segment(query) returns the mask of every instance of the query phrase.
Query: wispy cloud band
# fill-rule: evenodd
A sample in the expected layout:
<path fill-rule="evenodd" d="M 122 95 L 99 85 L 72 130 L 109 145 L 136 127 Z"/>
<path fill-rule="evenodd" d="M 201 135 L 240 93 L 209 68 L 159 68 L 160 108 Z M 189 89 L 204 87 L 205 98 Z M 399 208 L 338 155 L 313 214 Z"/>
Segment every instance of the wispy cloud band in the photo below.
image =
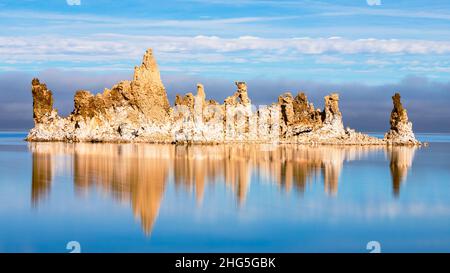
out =
<path fill-rule="evenodd" d="M 1 63 L 39 61 L 75 61 L 86 60 L 92 61 L 118 60 L 134 58 L 142 54 L 143 49 L 150 47 L 161 53 L 171 53 L 178 58 L 189 60 L 193 54 L 213 54 L 221 63 L 227 59 L 219 57 L 224 54 L 244 52 L 250 56 L 266 56 L 291 57 L 301 55 L 332 54 L 396 54 L 439 55 L 450 54 L 450 42 L 445 41 L 411 40 L 362 39 L 352 40 L 337 37 L 323 38 L 291 38 L 275 39 L 246 36 L 235 38 L 223 38 L 215 36 L 198 36 L 194 37 L 178 36 L 139 36 L 104 34 L 82 37 L 35 36 L 21 37 L 0 37 L 0 59 Z M 274 57 L 271 61 L 277 61 Z"/>

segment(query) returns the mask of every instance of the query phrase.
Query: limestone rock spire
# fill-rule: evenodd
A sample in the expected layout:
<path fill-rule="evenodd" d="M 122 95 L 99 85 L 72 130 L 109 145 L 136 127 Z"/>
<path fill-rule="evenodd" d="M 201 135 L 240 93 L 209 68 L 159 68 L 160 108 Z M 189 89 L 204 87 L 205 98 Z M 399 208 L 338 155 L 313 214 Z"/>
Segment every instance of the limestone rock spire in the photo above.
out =
<path fill-rule="evenodd" d="M 35 124 L 42 123 L 46 117 L 50 116 L 53 110 L 53 95 L 51 91 L 47 89 L 46 84 L 40 83 L 39 79 L 35 78 L 32 81 L 32 85 L 33 107 L 33 116 Z"/>
<path fill-rule="evenodd" d="M 203 84 L 199 83 L 197 85 L 197 97 L 203 102 L 205 101 L 206 95 L 205 93 Z"/>
<path fill-rule="evenodd" d="M 344 128 L 342 119 L 342 115 L 339 109 L 339 94 L 335 93 L 333 93 L 329 95 L 324 97 L 325 103 L 325 105 L 322 118 L 324 127 L 336 133 L 340 133 L 344 132 Z"/>
<path fill-rule="evenodd" d="M 165 88 L 162 82 L 158 66 L 154 57 L 152 49 L 147 49 L 143 58 L 142 64 L 135 67 L 133 79 L 131 83 L 131 98 L 133 103 L 140 109 L 149 120 L 162 122 L 166 119 L 169 112 L 170 106 Z"/>
<path fill-rule="evenodd" d="M 241 103 L 244 105 L 250 105 L 251 103 L 251 102 L 248 96 L 247 90 L 247 86 L 245 82 L 235 82 L 236 85 L 238 89 L 237 89 L 236 93 L 239 98 Z"/>
<path fill-rule="evenodd" d="M 401 102 L 401 97 L 399 93 L 395 93 L 395 94 L 392 98 L 394 107 L 391 113 L 390 118 L 390 130 L 386 133 L 384 138 L 388 143 L 393 144 L 416 145 L 420 143 L 415 137 L 412 128 L 412 123 L 409 121 L 406 109 L 403 106 Z"/>

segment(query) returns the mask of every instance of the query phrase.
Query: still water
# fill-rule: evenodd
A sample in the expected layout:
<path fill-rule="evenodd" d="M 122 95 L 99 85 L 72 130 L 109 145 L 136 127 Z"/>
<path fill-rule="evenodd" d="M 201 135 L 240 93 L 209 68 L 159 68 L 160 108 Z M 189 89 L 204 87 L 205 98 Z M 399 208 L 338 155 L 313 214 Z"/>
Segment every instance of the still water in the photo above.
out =
<path fill-rule="evenodd" d="M 26 133 L 0 133 L 0 252 L 69 252 L 65 245 L 70 241 L 80 242 L 82 252 L 367 252 L 366 246 L 369 241 L 379 241 L 382 252 L 450 252 L 450 135 L 418 135 L 419 139 L 431 142 L 428 148 L 395 147 L 350 147 L 282 145 L 239 145 L 185 146 L 142 144 L 101 144 L 27 143 L 22 140 Z"/>

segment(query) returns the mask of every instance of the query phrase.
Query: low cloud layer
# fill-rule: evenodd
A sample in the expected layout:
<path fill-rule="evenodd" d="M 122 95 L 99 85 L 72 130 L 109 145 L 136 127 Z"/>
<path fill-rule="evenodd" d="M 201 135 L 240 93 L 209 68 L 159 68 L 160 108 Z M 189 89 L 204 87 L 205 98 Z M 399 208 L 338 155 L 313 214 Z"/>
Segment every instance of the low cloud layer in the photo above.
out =
<path fill-rule="evenodd" d="M 353 40 L 336 37 L 324 38 L 264 38 L 249 36 L 244 36 L 236 38 L 226 38 L 214 36 L 197 36 L 193 37 L 181 36 L 150 36 L 104 34 L 81 37 L 70 37 L 54 36 L 0 37 L 0 58 L 7 62 L 54 61 L 79 61 L 83 60 L 92 62 L 110 60 L 126 60 L 140 55 L 147 47 L 152 47 L 161 53 L 186 53 L 180 55 L 184 61 L 190 61 L 192 55 L 200 52 L 205 54 L 209 52 L 222 53 L 243 52 L 247 51 L 255 53 L 259 56 L 270 55 L 285 56 L 327 54 L 415 54 L 421 55 L 426 54 L 450 54 L 450 42 L 446 41 L 412 40 L 382 39 L 357 39 Z"/>
<path fill-rule="evenodd" d="M 332 92 L 339 92 L 341 96 L 341 111 L 343 112 L 345 125 L 363 131 L 377 131 L 382 132 L 388 129 L 389 114 L 392 108 L 391 97 L 394 92 L 401 92 L 405 106 L 417 132 L 450 132 L 450 109 L 448 105 L 450 98 L 450 82 L 443 83 L 420 77 L 408 77 L 395 84 L 373 85 L 368 85 L 360 83 L 327 83 L 311 81 L 278 79 L 272 80 L 257 78 L 247 80 L 250 98 L 255 105 L 274 103 L 282 92 L 290 91 L 295 94 L 299 91 L 304 91 L 317 108 L 323 108 L 323 96 Z M 85 89 L 94 92 L 102 92 L 103 88 L 109 88 L 120 80 L 131 79 L 131 72 L 98 74 L 83 72 L 71 72 L 56 70 L 46 70 L 36 75 L 53 91 L 55 99 L 55 106 L 61 114 L 66 115 L 70 113 L 73 108 L 73 96 L 76 90 Z M 0 74 L 0 85 L 2 89 L 0 96 L 0 130 L 27 129 L 33 127 L 32 112 L 32 102 L 30 82 L 34 75 L 26 73 L 10 72 Z M 176 93 L 195 92 L 196 82 L 204 83 L 207 97 L 222 101 L 227 96 L 234 92 L 235 87 L 232 81 L 209 77 L 204 79 L 200 76 L 176 75 L 163 75 L 163 81 L 167 89 L 169 98 L 172 103 Z"/>

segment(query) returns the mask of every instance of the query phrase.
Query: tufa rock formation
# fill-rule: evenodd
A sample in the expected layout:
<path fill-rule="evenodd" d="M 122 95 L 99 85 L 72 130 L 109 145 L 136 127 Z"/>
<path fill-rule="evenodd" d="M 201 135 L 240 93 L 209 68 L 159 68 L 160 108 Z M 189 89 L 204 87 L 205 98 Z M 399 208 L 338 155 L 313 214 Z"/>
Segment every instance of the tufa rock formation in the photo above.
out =
<path fill-rule="evenodd" d="M 396 93 L 392 98 L 394 107 L 391 113 L 390 118 L 390 130 L 386 133 L 384 138 L 388 144 L 410 144 L 414 145 L 419 144 L 414 135 L 412 128 L 412 123 L 409 121 L 406 109 L 403 106 L 401 102 L 401 97 L 399 93 Z"/>
<path fill-rule="evenodd" d="M 139 108 L 139 109 L 149 120 L 162 122 L 168 117 L 170 106 L 164 86 L 161 80 L 160 73 L 156 61 L 153 56 L 152 50 L 148 49 L 145 54 L 141 66 L 135 67 L 133 80 L 131 83 L 131 103 Z"/>
<path fill-rule="evenodd" d="M 282 125 L 282 133 L 287 137 L 303 133 L 310 132 L 321 127 L 323 125 L 321 111 L 319 110 L 315 110 L 313 104 L 308 102 L 306 95 L 302 92 L 297 94 L 295 98 L 292 97 L 291 93 L 287 92 L 278 98 L 278 104 L 280 105 Z"/>
<path fill-rule="evenodd" d="M 246 82 L 235 82 L 237 89 L 234 95 L 227 97 L 222 105 L 214 100 L 207 100 L 203 84 L 198 84 L 196 94 L 176 95 L 174 107 L 170 106 L 164 86 L 161 80 L 159 70 L 151 49 L 146 51 L 141 65 L 135 67 L 132 81 L 122 81 L 100 94 L 93 94 L 85 90 L 77 91 L 74 98 L 74 109 L 68 117 L 60 117 L 53 107 L 52 92 L 36 78 L 32 80 L 33 111 L 35 126 L 27 136 L 27 141 L 107 142 L 198 143 L 228 143 L 232 142 L 277 143 L 335 144 L 416 145 L 420 144 L 415 138 L 405 110 L 400 102 L 400 95 L 394 95 L 394 109 L 391 115 L 391 128 L 383 140 L 344 128 L 341 111 L 339 109 L 339 95 L 335 93 L 326 96 L 323 110 L 315 109 L 313 104 L 309 102 L 305 94 L 301 92 L 294 97 L 289 92 L 280 96 L 277 103 L 257 108 L 253 106 L 247 92 Z"/>
<path fill-rule="evenodd" d="M 40 83 L 38 79 L 33 79 L 32 82 L 33 107 L 33 117 L 36 124 L 41 123 L 48 117 L 51 116 L 53 109 L 53 96 L 51 91 L 47 89 L 46 85 Z"/>
<path fill-rule="evenodd" d="M 324 128 L 338 135 L 343 133 L 344 132 L 344 128 L 342 119 L 342 115 L 339 109 L 339 96 L 336 92 L 328 96 L 325 96 L 325 106 L 323 114 L 323 122 Z"/>

